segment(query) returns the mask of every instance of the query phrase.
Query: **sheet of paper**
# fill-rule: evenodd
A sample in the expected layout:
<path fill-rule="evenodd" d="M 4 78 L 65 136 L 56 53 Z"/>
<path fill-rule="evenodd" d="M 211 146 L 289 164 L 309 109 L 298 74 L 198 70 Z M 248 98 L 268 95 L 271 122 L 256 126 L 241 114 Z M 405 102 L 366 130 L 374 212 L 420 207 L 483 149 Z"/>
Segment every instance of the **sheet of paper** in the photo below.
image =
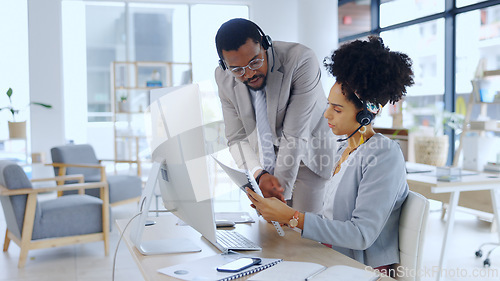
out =
<path fill-rule="evenodd" d="M 352 281 L 376 281 L 379 277 L 375 272 L 343 265 L 337 265 L 328 268 L 312 278 L 311 281 L 329 281 L 333 280 Z"/>
<path fill-rule="evenodd" d="M 250 185 L 254 189 L 256 193 L 262 196 L 263 196 L 262 193 L 259 188 L 253 177 L 254 176 L 250 176 L 248 171 L 243 170 L 239 169 L 234 169 L 229 167 L 218 160 L 212 155 L 213 158 L 221 167 L 231 179 L 234 183 L 244 191 L 244 187 Z"/>
<path fill-rule="evenodd" d="M 215 215 L 215 219 L 218 220 L 227 220 L 232 221 L 235 223 L 253 223 L 255 222 L 248 212 L 216 212 Z"/>
<path fill-rule="evenodd" d="M 247 281 L 274 281 L 278 280 L 297 281 L 304 281 L 308 277 L 326 268 L 322 265 L 314 263 L 305 262 L 284 261 L 268 269 L 258 273 L 250 277 Z"/>

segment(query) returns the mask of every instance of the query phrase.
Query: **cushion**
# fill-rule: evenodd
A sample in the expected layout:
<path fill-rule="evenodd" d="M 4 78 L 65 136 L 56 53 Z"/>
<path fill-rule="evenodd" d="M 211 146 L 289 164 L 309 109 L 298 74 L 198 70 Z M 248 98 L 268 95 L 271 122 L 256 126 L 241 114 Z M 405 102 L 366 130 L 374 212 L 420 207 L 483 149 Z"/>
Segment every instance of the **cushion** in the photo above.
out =
<path fill-rule="evenodd" d="M 99 164 L 99 162 L 92 147 L 87 144 L 81 144 L 79 145 L 67 145 L 55 147 L 51 148 L 51 155 L 53 163 L 80 164 L 88 164 L 95 165 Z M 83 174 L 85 178 L 97 175 L 100 175 L 100 170 L 93 168 L 71 168 L 67 168 L 66 175 L 75 174 Z M 55 175 L 59 174 L 59 168 L 54 168 Z"/>
<path fill-rule="evenodd" d="M 32 240 L 38 239 L 88 234 L 102 232 L 102 200 L 88 195 L 69 195 L 50 200 L 40 202 L 41 212 L 40 224 L 34 225 Z"/>

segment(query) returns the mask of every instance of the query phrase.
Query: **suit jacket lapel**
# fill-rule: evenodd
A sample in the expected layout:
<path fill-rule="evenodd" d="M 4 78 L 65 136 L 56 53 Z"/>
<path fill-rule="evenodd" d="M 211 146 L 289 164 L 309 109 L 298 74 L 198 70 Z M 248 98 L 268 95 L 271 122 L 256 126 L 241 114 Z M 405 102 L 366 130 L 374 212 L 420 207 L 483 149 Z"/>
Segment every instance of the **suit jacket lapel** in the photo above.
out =
<path fill-rule="evenodd" d="M 267 111 L 269 123 L 275 139 L 277 138 L 276 131 L 277 131 L 276 124 L 276 119 L 278 108 L 279 99 L 281 91 L 281 87 L 283 78 L 283 74 L 281 68 L 281 64 L 279 60 L 273 61 L 272 51 L 274 51 L 270 48 L 267 53 L 268 55 L 268 71 L 267 78 L 266 95 Z M 274 69 L 271 73 L 271 68 L 273 68 L 274 63 Z M 277 58 L 277 54 L 275 54 L 275 58 Z"/>

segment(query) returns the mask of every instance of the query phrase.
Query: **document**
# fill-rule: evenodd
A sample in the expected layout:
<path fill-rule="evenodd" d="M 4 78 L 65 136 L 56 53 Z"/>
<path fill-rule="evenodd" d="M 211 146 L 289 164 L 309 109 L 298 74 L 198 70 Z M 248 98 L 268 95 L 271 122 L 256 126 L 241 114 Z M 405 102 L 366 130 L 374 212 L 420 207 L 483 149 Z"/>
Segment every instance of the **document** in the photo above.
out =
<path fill-rule="evenodd" d="M 333 281 L 337 280 L 342 281 L 375 281 L 380 277 L 374 272 L 343 265 L 337 265 L 326 268 L 325 266 L 315 263 L 305 262 L 283 261 L 272 268 L 261 272 L 247 279 L 249 281 L 274 281 L 278 280 L 297 281 Z"/>
<path fill-rule="evenodd" d="M 213 156 L 212 155 L 213 158 L 217 163 L 225 172 L 237 186 L 245 192 L 246 192 L 245 188 L 248 187 L 252 188 L 258 194 L 262 196 L 263 196 L 262 193 L 259 188 L 255 188 L 256 183 L 254 180 L 252 183 L 253 176 L 250 175 L 248 171 L 244 170 L 234 169 L 227 166 L 222 163 Z"/>
<path fill-rule="evenodd" d="M 237 170 L 229 167 L 225 165 L 218 160 L 212 155 L 212 157 L 221 167 L 232 180 L 236 184 L 245 192 L 246 192 L 245 188 L 248 187 L 255 191 L 260 196 L 264 197 L 260 189 L 253 176 L 254 175 L 250 175 L 250 172 L 246 170 Z M 277 232 L 280 236 L 284 236 L 285 234 L 280 224 L 275 221 L 271 221 Z"/>

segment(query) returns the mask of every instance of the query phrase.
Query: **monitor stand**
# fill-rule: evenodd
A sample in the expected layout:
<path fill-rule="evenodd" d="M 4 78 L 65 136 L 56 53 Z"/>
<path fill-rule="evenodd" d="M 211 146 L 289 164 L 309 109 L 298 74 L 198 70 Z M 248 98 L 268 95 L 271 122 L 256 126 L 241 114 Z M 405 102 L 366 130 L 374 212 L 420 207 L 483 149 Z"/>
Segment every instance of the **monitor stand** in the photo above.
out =
<path fill-rule="evenodd" d="M 142 241 L 142 236 L 148 216 L 148 212 L 152 199 L 154 196 L 154 189 L 158 179 L 161 175 L 160 173 L 161 163 L 153 162 L 151 170 L 149 174 L 147 182 L 142 194 L 140 204 L 140 209 L 142 212 L 130 233 L 130 237 L 136 248 L 144 255 L 170 254 L 171 253 L 200 252 L 201 248 L 190 240 L 183 238 L 176 238 L 157 240 Z"/>

